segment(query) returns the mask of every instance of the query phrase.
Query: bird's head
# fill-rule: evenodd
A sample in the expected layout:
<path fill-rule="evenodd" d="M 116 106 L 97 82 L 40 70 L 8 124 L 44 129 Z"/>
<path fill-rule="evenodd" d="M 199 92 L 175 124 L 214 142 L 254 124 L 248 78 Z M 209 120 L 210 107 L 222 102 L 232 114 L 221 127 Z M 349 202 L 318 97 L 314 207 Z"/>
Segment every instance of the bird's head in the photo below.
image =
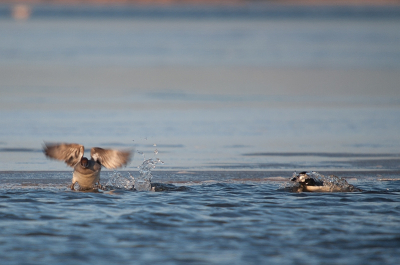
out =
<path fill-rule="evenodd" d="M 82 167 L 87 168 L 89 167 L 89 162 L 87 158 L 86 157 L 82 157 L 81 159 L 81 163 L 80 161 Z"/>
<path fill-rule="evenodd" d="M 301 183 L 307 182 L 305 181 L 310 178 L 307 173 L 308 172 L 301 172 L 298 174 L 294 173 L 292 178 L 291 181 L 293 181 Z"/>

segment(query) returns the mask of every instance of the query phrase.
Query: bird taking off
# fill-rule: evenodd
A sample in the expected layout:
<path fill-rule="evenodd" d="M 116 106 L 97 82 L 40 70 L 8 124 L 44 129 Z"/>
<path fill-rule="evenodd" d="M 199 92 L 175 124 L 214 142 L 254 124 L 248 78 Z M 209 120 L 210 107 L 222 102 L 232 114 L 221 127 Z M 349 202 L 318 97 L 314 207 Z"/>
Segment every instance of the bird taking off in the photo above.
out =
<path fill-rule="evenodd" d="M 63 161 L 70 167 L 74 168 L 71 189 L 74 190 L 75 183 L 78 183 L 81 190 L 92 189 L 97 185 L 101 187 L 100 182 L 100 175 L 101 167 L 103 166 L 109 169 L 114 169 L 126 166 L 130 160 L 132 155 L 132 151 L 126 151 L 110 149 L 105 149 L 97 147 L 93 147 L 91 150 L 91 156 L 90 160 L 84 156 L 84 146 L 82 145 L 71 143 L 45 143 L 43 147 L 44 154 L 49 158 Z"/>

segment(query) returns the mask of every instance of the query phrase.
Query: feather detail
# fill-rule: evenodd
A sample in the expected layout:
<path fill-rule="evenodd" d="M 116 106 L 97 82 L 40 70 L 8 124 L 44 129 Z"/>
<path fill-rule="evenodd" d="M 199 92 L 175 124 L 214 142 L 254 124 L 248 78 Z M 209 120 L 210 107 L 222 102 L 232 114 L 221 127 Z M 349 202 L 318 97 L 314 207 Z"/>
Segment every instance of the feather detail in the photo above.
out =
<path fill-rule="evenodd" d="M 124 151 L 109 149 L 105 149 L 97 147 L 95 147 L 91 149 L 91 155 L 92 159 L 96 161 L 102 165 L 103 166 L 109 169 L 115 169 L 124 166 L 130 161 L 131 157 L 131 152 L 129 151 Z"/>
<path fill-rule="evenodd" d="M 48 157 L 54 159 L 61 160 L 59 161 L 64 161 L 68 166 L 73 167 L 78 163 L 79 163 L 84 154 L 84 146 L 82 145 L 77 144 L 57 143 L 45 143 L 43 147 L 44 154 Z"/>

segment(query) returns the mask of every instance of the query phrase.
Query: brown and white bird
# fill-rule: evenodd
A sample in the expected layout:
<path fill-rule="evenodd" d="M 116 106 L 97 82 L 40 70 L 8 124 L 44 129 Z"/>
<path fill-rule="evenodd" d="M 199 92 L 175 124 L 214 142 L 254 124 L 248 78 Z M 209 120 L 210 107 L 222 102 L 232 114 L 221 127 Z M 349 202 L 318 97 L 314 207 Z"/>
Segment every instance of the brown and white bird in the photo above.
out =
<path fill-rule="evenodd" d="M 97 147 L 91 148 L 91 159 L 84 157 L 84 146 L 79 144 L 59 143 L 45 143 L 43 147 L 44 154 L 50 158 L 64 161 L 69 166 L 74 168 L 71 187 L 73 191 L 75 183 L 79 184 L 80 189 L 84 190 L 94 188 L 97 184 L 100 188 L 100 175 L 101 167 L 103 166 L 109 169 L 115 169 L 126 165 L 130 160 L 132 152 L 130 151 L 124 151 L 109 149 L 104 149 Z"/>

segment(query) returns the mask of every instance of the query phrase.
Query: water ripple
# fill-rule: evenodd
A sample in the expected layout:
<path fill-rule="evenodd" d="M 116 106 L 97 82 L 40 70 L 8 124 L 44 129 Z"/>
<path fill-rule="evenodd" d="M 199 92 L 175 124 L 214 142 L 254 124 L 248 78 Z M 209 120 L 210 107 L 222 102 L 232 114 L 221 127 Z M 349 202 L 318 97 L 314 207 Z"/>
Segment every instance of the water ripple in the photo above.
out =
<path fill-rule="evenodd" d="M 0 189 L 0 220 L 0 256 L 6 264 L 33 264 L 52 263 L 75 264 L 79 262 L 102 264 L 136 262 L 140 264 L 260 264 L 265 262 L 285 264 L 319 264 L 323 263 L 358 264 L 380 263 L 395 264 L 400 257 L 397 251 L 400 237 L 399 182 L 368 180 L 358 184 L 370 187 L 370 191 L 353 193 L 292 193 L 280 189 L 281 183 L 273 181 L 251 182 L 225 180 L 221 182 L 201 181 L 197 183 L 155 183 L 156 192 L 138 192 L 120 189 L 101 192 L 73 192 L 66 189 L 57 191 L 50 189 Z"/>

